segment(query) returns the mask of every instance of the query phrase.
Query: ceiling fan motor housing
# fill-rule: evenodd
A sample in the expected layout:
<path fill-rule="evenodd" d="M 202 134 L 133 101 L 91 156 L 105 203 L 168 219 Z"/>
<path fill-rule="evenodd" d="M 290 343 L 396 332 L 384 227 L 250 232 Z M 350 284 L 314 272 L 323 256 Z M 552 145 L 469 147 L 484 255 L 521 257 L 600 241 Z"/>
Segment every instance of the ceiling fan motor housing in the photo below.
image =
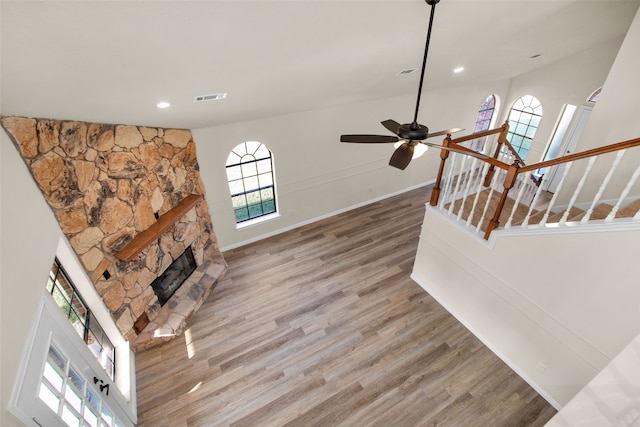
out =
<path fill-rule="evenodd" d="M 427 4 L 431 5 L 432 6 L 440 2 L 440 0 L 425 0 Z"/>
<path fill-rule="evenodd" d="M 429 130 L 428 127 L 414 122 L 410 124 L 402 124 L 399 128 L 397 134 L 401 139 L 412 140 L 422 140 L 427 139 Z"/>

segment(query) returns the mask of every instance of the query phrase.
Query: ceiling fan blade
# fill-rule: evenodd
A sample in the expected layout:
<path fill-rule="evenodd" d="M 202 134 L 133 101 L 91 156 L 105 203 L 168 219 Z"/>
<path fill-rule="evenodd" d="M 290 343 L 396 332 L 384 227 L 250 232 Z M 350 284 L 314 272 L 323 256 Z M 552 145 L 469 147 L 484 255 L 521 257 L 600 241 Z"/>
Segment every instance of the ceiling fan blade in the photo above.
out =
<path fill-rule="evenodd" d="M 407 167 L 411 160 L 413 156 L 414 149 L 414 145 L 408 141 L 404 143 L 397 148 L 394 152 L 389 162 L 389 165 L 397 168 L 403 170 Z"/>
<path fill-rule="evenodd" d="M 493 160 L 493 158 L 472 150 L 465 147 L 447 147 L 432 143 L 421 141 L 422 144 L 439 149 L 447 150 L 448 151 L 462 154 L 467 155 L 481 159 L 488 159 Z"/>
<path fill-rule="evenodd" d="M 399 140 L 397 137 L 393 136 L 373 135 L 358 134 L 354 135 L 343 135 L 339 138 L 341 142 L 354 143 L 394 143 Z"/>
<path fill-rule="evenodd" d="M 384 127 L 393 133 L 397 135 L 399 131 L 400 125 L 399 123 L 393 120 L 389 119 L 382 122 L 381 123 Z"/>
<path fill-rule="evenodd" d="M 451 134 L 465 130 L 461 128 L 451 128 L 453 129 L 449 129 L 436 132 L 428 134 L 428 138 L 450 134 Z"/>

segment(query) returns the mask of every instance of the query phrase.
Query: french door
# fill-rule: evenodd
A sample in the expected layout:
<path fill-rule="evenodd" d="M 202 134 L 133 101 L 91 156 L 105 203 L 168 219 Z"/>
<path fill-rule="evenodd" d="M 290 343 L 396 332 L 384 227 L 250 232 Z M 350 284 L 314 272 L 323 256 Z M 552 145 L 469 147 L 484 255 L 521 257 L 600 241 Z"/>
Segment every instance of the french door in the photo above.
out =
<path fill-rule="evenodd" d="M 135 425 L 136 418 L 135 409 L 130 408 L 122 395 L 76 333 L 70 326 L 49 295 L 43 293 L 41 297 L 30 337 L 11 400 L 10 410 L 28 426 L 95 427 L 129 427 Z"/>

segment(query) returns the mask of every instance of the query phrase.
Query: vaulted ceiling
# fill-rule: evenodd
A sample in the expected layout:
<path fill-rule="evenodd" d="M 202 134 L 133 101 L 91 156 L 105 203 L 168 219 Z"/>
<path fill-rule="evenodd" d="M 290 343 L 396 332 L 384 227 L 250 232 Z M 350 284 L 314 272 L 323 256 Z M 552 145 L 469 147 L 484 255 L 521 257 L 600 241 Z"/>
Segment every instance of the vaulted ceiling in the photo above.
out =
<path fill-rule="evenodd" d="M 420 68 L 430 8 L 423 0 L 350 0 L 168 1 L 4 1 L 0 2 L 1 71 L 0 114 L 193 129 L 416 92 L 419 74 L 397 75 L 403 69 Z M 624 35 L 637 10 L 640 0 L 442 0 L 437 6 L 427 68 L 426 87 L 449 87 L 512 77 L 553 62 L 597 44 Z M 224 100 L 194 103 L 195 96 L 228 92 Z M 171 107 L 159 110 L 155 105 L 161 101 L 171 102 Z M 458 66 L 465 66 L 465 72 L 456 75 L 451 71 Z"/>

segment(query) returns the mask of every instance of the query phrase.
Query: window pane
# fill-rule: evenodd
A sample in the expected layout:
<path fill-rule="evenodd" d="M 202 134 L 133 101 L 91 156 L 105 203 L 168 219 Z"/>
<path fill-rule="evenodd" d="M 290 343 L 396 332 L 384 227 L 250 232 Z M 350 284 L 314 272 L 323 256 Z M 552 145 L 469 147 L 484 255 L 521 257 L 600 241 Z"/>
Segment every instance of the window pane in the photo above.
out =
<path fill-rule="evenodd" d="M 236 180 L 242 178 L 240 166 L 236 164 L 236 166 L 227 167 L 226 172 L 227 170 L 227 175 L 228 181 Z"/>
<path fill-rule="evenodd" d="M 99 408 L 100 402 L 99 398 L 88 388 L 87 387 L 86 394 L 86 406 L 92 409 L 96 412 L 99 412 Z"/>
<path fill-rule="evenodd" d="M 240 163 L 241 157 L 236 154 L 237 153 L 231 152 L 228 157 L 227 159 L 226 166 L 238 164 Z"/>
<path fill-rule="evenodd" d="M 541 117 L 539 116 L 532 116 L 530 123 L 530 126 L 532 126 L 536 128 L 539 126 L 540 121 Z"/>
<path fill-rule="evenodd" d="M 522 123 L 518 123 L 514 130 L 514 133 L 518 135 L 526 135 L 527 125 Z"/>
<path fill-rule="evenodd" d="M 80 411 L 81 407 L 82 399 L 80 395 L 71 387 L 67 386 L 65 389 L 65 395 L 64 393 L 65 400 L 69 405 L 69 406 L 73 408 L 77 411 Z"/>
<path fill-rule="evenodd" d="M 251 192 L 253 193 L 248 193 L 246 196 L 248 205 L 252 205 L 260 203 L 260 193 L 258 192 Z"/>
<path fill-rule="evenodd" d="M 72 411 L 66 404 L 63 408 L 62 415 L 62 419 L 67 425 L 71 427 L 71 426 L 76 427 L 80 425 L 80 421 L 79 416 Z"/>
<path fill-rule="evenodd" d="M 262 174 L 267 172 L 270 173 L 271 171 L 271 163 L 270 159 L 265 159 L 263 160 L 259 160 L 257 163 L 257 167 L 258 173 Z"/>
<path fill-rule="evenodd" d="M 246 147 L 247 153 L 255 156 L 255 155 L 258 150 L 262 145 L 260 142 L 256 141 L 247 141 L 246 143 Z"/>
<path fill-rule="evenodd" d="M 246 208 L 235 209 L 235 216 L 236 222 L 240 222 L 249 219 L 249 216 L 248 209 Z"/>
<path fill-rule="evenodd" d="M 261 144 L 258 150 L 256 151 L 255 156 L 258 159 L 264 159 L 272 157 L 270 152 L 265 145 Z"/>
<path fill-rule="evenodd" d="M 88 408 L 85 408 L 84 415 L 85 425 L 91 427 L 98 427 L 98 415 Z"/>
<path fill-rule="evenodd" d="M 51 385 L 56 390 L 60 393 L 62 392 L 63 380 L 63 376 L 51 365 L 49 361 L 46 361 L 43 376 Z"/>
<path fill-rule="evenodd" d="M 258 205 L 250 205 L 249 208 L 249 215 L 252 219 L 253 218 L 263 215 L 261 214 L 263 213 L 261 204 L 256 204 Z"/>
<path fill-rule="evenodd" d="M 242 208 L 246 207 L 247 204 L 246 197 L 243 193 L 242 195 L 236 196 L 232 198 L 232 202 L 233 206 L 235 209 Z"/>
<path fill-rule="evenodd" d="M 261 190 L 261 198 L 263 202 L 267 201 L 272 200 L 274 199 L 273 194 L 273 189 L 271 188 L 268 188 Z"/>
<path fill-rule="evenodd" d="M 242 180 L 238 180 L 236 181 L 230 181 L 229 183 L 230 193 L 233 195 L 239 194 L 244 192 L 244 185 Z"/>
<path fill-rule="evenodd" d="M 56 287 L 53 291 L 52 295 L 54 300 L 59 307 L 60 307 L 64 314 L 68 317 L 70 312 L 70 305 L 67 298 L 66 297 L 59 287 L 56 286 Z"/>
<path fill-rule="evenodd" d="M 272 186 L 273 184 L 272 174 L 270 173 L 265 173 L 267 174 L 263 174 L 259 175 L 259 185 L 262 189 L 262 187 Z"/>
<path fill-rule="evenodd" d="M 247 154 L 246 144 L 240 144 L 234 148 L 233 152 L 238 155 L 240 159 Z"/>
<path fill-rule="evenodd" d="M 109 426 L 113 426 L 113 416 L 110 411 L 105 407 L 107 406 L 103 406 L 102 409 L 102 419 L 104 424 Z"/>
<path fill-rule="evenodd" d="M 242 173 L 244 178 L 257 175 L 257 170 L 255 161 L 250 163 L 244 163 L 241 165 L 242 169 Z"/>
<path fill-rule="evenodd" d="M 257 190 L 259 187 L 258 179 L 257 175 L 252 177 L 246 178 L 244 180 L 245 191 L 250 191 Z"/>
<path fill-rule="evenodd" d="M 526 131 L 525 134 L 525 136 L 529 139 L 533 139 L 537 129 L 535 126 L 529 126 Z"/>
<path fill-rule="evenodd" d="M 269 200 L 264 202 L 263 203 L 263 209 L 265 214 L 275 212 L 275 201 L 273 200 Z"/>
<path fill-rule="evenodd" d="M 53 412 L 57 413 L 60 403 L 60 398 L 51 390 L 47 384 L 43 381 L 40 385 L 39 395 L 38 396 Z"/>
<path fill-rule="evenodd" d="M 66 360 L 56 348 L 50 345 L 48 356 L 48 360 L 52 362 L 53 366 L 57 367 L 60 372 L 66 372 Z"/>

